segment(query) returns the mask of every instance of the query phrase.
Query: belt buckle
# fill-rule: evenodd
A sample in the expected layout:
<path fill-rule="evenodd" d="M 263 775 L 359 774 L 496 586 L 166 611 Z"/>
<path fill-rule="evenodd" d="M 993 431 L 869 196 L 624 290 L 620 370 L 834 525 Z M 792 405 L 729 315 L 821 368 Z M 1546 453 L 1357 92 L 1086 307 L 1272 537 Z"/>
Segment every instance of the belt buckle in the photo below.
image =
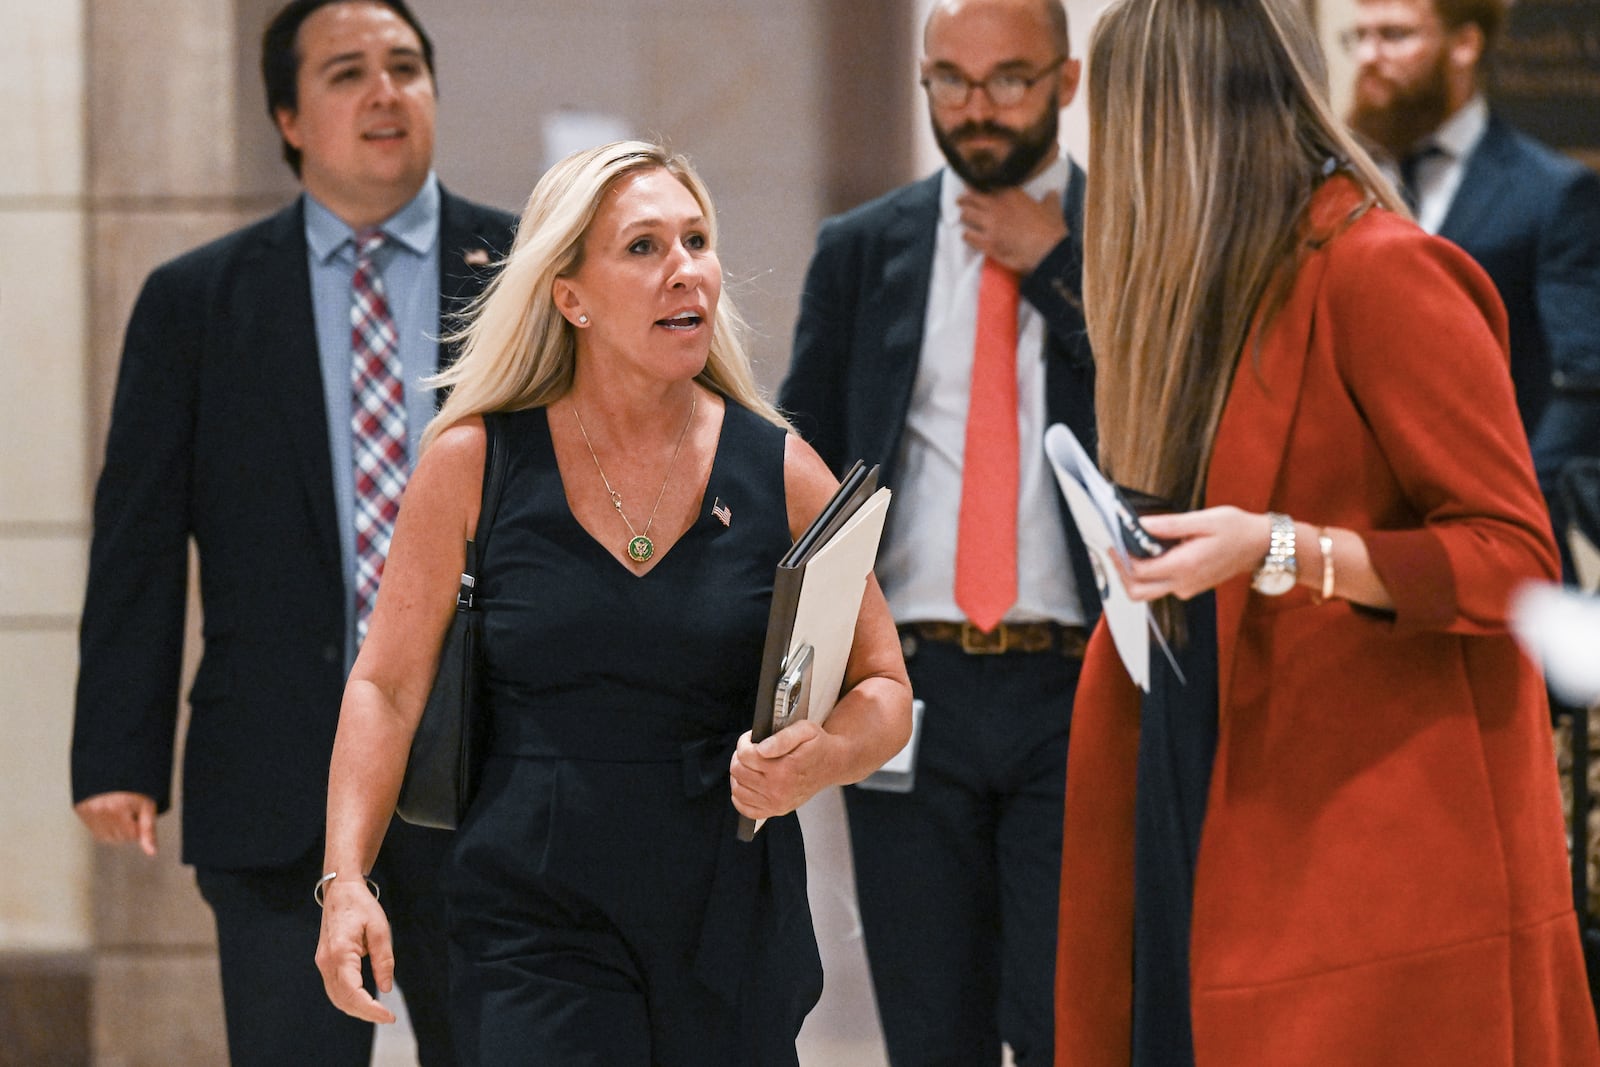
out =
<path fill-rule="evenodd" d="M 1007 651 L 1007 629 L 1003 623 L 997 625 L 993 631 L 986 633 L 971 623 L 965 621 L 961 624 L 960 643 L 963 652 L 970 655 L 1000 654 Z"/>

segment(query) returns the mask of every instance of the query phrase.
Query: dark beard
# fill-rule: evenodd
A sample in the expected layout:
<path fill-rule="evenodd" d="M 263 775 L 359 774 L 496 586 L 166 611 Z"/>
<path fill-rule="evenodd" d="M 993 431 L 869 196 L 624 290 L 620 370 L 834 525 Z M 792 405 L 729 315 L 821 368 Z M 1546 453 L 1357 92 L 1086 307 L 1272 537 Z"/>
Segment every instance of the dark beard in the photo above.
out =
<path fill-rule="evenodd" d="M 1397 88 L 1388 106 L 1379 106 L 1363 102 L 1358 84 L 1348 122 L 1355 131 L 1373 142 L 1397 161 L 1412 151 L 1419 141 L 1431 134 L 1449 117 L 1450 111 L 1444 56 L 1439 64 L 1415 85 Z"/>
<path fill-rule="evenodd" d="M 935 120 L 932 124 L 936 142 L 952 170 L 975 190 L 986 193 L 1021 185 L 1054 150 L 1058 134 L 1059 118 L 1058 94 L 1052 92 L 1048 107 L 1037 122 L 1018 131 L 991 121 L 966 123 L 945 132 Z M 994 136 L 1010 143 L 1010 149 L 1000 156 L 987 149 L 967 158 L 960 153 L 959 145 L 962 140 L 976 134 Z"/>

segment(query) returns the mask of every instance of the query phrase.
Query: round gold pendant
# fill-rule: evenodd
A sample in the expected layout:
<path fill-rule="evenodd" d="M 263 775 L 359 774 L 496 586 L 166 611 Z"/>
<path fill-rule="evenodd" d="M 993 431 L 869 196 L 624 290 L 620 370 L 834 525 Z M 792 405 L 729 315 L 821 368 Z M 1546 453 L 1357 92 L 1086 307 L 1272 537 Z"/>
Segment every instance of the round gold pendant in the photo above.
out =
<path fill-rule="evenodd" d="M 627 553 L 631 560 L 637 563 L 647 562 L 653 555 L 654 549 L 653 542 L 645 535 L 636 535 L 628 542 Z"/>

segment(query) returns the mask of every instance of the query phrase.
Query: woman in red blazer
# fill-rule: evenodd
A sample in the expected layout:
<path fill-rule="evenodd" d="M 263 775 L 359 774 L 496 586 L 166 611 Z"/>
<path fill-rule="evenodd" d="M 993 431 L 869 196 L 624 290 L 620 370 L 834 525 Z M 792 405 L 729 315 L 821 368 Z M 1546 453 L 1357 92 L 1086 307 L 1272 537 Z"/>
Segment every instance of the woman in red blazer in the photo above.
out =
<path fill-rule="evenodd" d="M 1086 227 L 1085 299 L 1096 368 L 1101 460 L 1113 479 L 1176 503 L 1145 523 L 1169 548 L 1122 570 L 1131 595 L 1150 602 L 1171 635 L 1186 683 L 1160 662 L 1143 695 L 1124 671 L 1103 626 L 1092 643 L 1077 696 L 1067 782 L 1057 1002 L 1058 1064 L 1226 1067 L 1365 1064 L 1596 1065 L 1600 1055 L 1567 880 L 1557 783 L 1542 682 L 1506 631 L 1507 598 L 1519 581 L 1556 577 L 1556 557 L 1509 382 L 1504 312 L 1487 277 L 1458 249 L 1415 228 L 1380 174 L 1328 109 L 1321 55 L 1298 0 L 1119 0 L 1098 21 L 1090 57 L 1091 159 Z"/>

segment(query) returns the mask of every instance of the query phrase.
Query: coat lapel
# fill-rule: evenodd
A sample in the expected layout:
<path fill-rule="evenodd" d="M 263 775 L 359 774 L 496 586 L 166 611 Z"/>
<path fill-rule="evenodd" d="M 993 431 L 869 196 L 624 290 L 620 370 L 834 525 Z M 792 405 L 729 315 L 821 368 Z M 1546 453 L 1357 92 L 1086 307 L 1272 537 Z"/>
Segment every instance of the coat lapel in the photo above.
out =
<path fill-rule="evenodd" d="M 485 219 L 467 203 L 441 187 L 441 205 L 439 255 L 440 285 L 440 337 L 447 336 L 462 325 L 462 316 L 471 302 L 482 292 L 502 258 L 510 252 L 485 223 Z M 439 361 L 441 368 L 448 365 L 460 353 L 441 343 Z"/>
<path fill-rule="evenodd" d="M 241 315 L 240 341 L 255 351 L 251 363 L 262 368 L 263 392 L 276 400 L 305 487 L 318 549 L 336 574 L 341 568 L 328 439 L 328 422 L 316 336 L 304 226 L 303 199 L 297 198 L 293 205 L 272 218 L 242 275 L 252 279 Z"/>
<path fill-rule="evenodd" d="M 881 292 L 884 296 L 881 356 L 877 363 L 876 382 L 866 384 L 888 400 L 884 407 L 875 411 L 871 425 L 858 425 L 857 432 L 863 435 L 861 454 L 888 457 L 884 481 L 892 484 L 894 459 L 898 454 L 898 437 L 906 421 L 922 345 L 939 205 L 940 172 L 911 187 L 910 194 L 894 205 L 895 214 L 884 230 L 884 263 Z"/>
<path fill-rule="evenodd" d="M 1440 235 L 1460 243 L 1460 236 L 1476 234 L 1493 229 L 1493 205 L 1514 194 L 1503 187 L 1512 179 L 1514 169 L 1506 155 L 1509 144 L 1507 132 L 1498 119 L 1491 117 L 1484 135 L 1466 162 L 1462 178 L 1439 231 Z"/>
<path fill-rule="evenodd" d="M 1270 323 L 1256 322 L 1245 345 L 1218 428 L 1207 473 L 1205 505 L 1230 504 L 1252 512 L 1265 512 L 1272 508 L 1288 440 L 1297 412 L 1326 256 L 1312 250 L 1299 264 L 1291 292 Z M 1220 585 L 1216 591 L 1219 709 L 1228 707 L 1239 628 L 1250 593 L 1249 575 L 1242 575 Z M 1316 194 L 1310 210 L 1311 233 L 1334 233 L 1362 198 L 1358 190 L 1346 180 L 1333 179 Z"/>
<path fill-rule="evenodd" d="M 1052 321 L 1045 340 L 1047 421 L 1065 423 L 1093 455 L 1099 446 L 1094 405 L 1095 370 L 1082 310 L 1082 256 L 1081 227 L 1087 179 L 1082 169 L 1073 163 L 1063 201 L 1063 216 L 1074 238 L 1070 243 L 1071 256 L 1061 276 L 1051 279 L 1055 294 L 1071 311 L 1070 331 Z M 1102 605 L 1090 558 L 1060 487 L 1054 486 L 1086 625 L 1092 628 L 1100 616 Z"/>

